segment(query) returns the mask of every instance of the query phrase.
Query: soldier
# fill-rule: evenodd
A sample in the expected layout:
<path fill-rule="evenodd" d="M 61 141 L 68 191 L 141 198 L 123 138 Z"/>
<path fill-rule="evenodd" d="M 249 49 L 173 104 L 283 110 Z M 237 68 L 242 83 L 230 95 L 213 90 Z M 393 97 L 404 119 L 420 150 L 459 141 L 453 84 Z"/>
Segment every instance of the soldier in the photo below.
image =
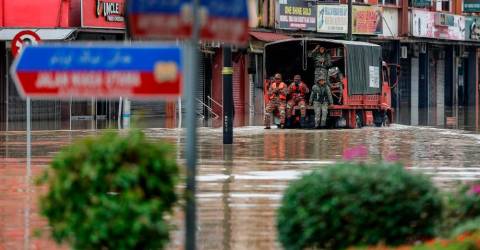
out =
<path fill-rule="evenodd" d="M 332 66 L 331 57 L 331 56 L 326 50 L 323 46 L 317 45 L 308 55 L 308 57 L 312 57 L 314 59 L 315 71 L 315 78 L 313 79 L 319 79 L 321 73 L 328 74 L 327 69 Z M 328 79 L 325 80 L 328 81 Z"/>
<path fill-rule="evenodd" d="M 331 89 L 332 94 L 338 102 L 338 104 L 342 104 L 343 90 L 343 82 L 344 80 L 343 75 L 340 71 L 338 67 L 333 67 L 328 70 L 329 79 L 329 85 Z"/>
<path fill-rule="evenodd" d="M 315 118 L 315 124 L 316 128 L 325 127 L 328 113 L 328 106 L 333 103 L 331 92 L 329 87 L 326 83 L 326 78 L 327 78 L 325 74 L 320 74 L 319 78 L 317 79 L 316 83 L 312 88 L 312 92 L 310 96 L 310 102 L 309 100 L 310 105 L 314 104 Z"/>
<path fill-rule="evenodd" d="M 300 109 L 301 115 L 300 126 L 305 128 L 306 106 L 306 99 L 305 101 L 306 96 L 309 92 L 309 88 L 301 79 L 301 75 L 294 75 L 294 82 L 289 85 L 288 92 L 290 96 L 290 100 L 287 103 L 287 120 L 291 119 L 292 115 L 295 115 L 295 108 L 297 105 Z"/>
<path fill-rule="evenodd" d="M 268 93 L 269 97 L 269 101 L 266 107 L 264 123 L 265 123 L 265 129 L 270 129 L 271 120 L 272 112 L 278 109 L 280 114 L 280 127 L 284 129 L 285 119 L 286 100 L 288 88 L 286 84 L 282 80 L 281 75 L 277 73 L 274 78 L 275 81 L 269 86 Z"/>

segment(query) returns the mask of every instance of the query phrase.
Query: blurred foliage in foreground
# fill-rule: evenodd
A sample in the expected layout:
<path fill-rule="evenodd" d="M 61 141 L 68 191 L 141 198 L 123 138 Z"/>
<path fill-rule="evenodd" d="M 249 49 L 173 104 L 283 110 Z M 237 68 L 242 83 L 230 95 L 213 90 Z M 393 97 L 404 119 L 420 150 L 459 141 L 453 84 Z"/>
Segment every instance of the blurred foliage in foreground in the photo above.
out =
<path fill-rule="evenodd" d="M 383 242 L 389 245 L 399 245 L 404 243 L 433 237 L 435 233 L 435 227 L 441 218 L 442 204 L 439 193 L 427 177 L 407 171 L 399 165 L 377 164 L 371 165 L 346 163 L 320 169 L 305 175 L 300 179 L 291 183 L 285 193 L 280 207 L 278 211 L 277 226 L 280 241 L 286 249 L 343 249 L 353 245 L 375 245 Z"/>
<path fill-rule="evenodd" d="M 76 249 L 162 249 L 168 244 L 170 227 L 168 218 L 177 199 L 175 191 L 179 172 L 171 146 L 164 143 L 153 143 L 148 141 L 141 131 L 132 131 L 123 137 L 115 132 L 108 132 L 96 138 L 87 138 L 64 149 L 55 157 L 49 168 L 39 180 L 39 185 L 48 184 L 48 192 L 40 200 L 41 214 L 48 219 L 53 239 L 59 243 L 65 242 Z"/>

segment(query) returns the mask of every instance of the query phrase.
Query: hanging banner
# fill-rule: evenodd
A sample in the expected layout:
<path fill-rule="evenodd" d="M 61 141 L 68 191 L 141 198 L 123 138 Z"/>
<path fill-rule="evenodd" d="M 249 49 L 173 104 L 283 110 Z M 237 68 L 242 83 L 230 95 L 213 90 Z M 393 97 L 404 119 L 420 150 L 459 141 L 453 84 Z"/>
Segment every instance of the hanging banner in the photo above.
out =
<path fill-rule="evenodd" d="M 353 6 L 353 14 L 352 12 L 353 20 L 353 34 L 364 34 L 368 35 L 383 34 L 383 27 L 382 8 L 374 6 Z"/>
<path fill-rule="evenodd" d="M 318 5 L 317 8 L 318 15 L 317 16 L 317 32 L 332 33 L 348 33 L 348 5 Z"/>
<path fill-rule="evenodd" d="M 280 29 L 300 30 L 317 31 L 317 10 L 315 5 L 310 5 L 307 1 L 301 0 L 280 0 L 276 2 L 278 3 L 276 22 L 276 26 Z"/>
<path fill-rule="evenodd" d="M 476 41 L 480 40 L 480 17 L 466 17 L 465 41 L 466 40 L 471 40 Z"/>
<path fill-rule="evenodd" d="M 464 8 L 464 12 L 480 12 L 480 0 L 464 0 L 463 3 Z"/>
<path fill-rule="evenodd" d="M 412 23 L 411 32 L 414 37 L 421 37 L 442 39 L 453 40 L 465 40 L 465 36 L 466 24 L 464 16 L 455 15 L 444 13 L 438 13 L 420 10 L 412 10 Z"/>

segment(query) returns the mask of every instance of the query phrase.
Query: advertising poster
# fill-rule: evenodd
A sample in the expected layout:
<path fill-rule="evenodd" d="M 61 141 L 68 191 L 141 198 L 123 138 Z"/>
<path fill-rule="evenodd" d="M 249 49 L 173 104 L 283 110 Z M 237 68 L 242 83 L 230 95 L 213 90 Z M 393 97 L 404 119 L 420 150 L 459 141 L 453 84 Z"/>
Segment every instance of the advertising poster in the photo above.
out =
<path fill-rule="evenodd" d="M 466 17 L 465 41 L 466 40 L 471 40 L 476 41 L 480 40 L 480 17 Z"/>
<path fill-rule="evenodd" d="M 412 35 L 416 37 L 435 38 L 435 22 L 434 13 L 432 12 L 420 10 L 413 10 L 412 13 Z"/>
<path fill-rule="evenodd" d="M 307 1 L 301 0 L 278 0 L 278 9 L 276 22 L 277 28 L 281 29 L 300 30 L 317 31 L 317 10 L 315 5 L 309 5 Z"/>
<path fill-rule="evenodd" d="M 317 21 L 317 32 L 330 33 L 348 33 L 348 5 L 318 5 L 317 8 L 318 12 Z"/>
<path fill-rule="evenodd" d="M 442 13 L 436 13 L 427 11 L 419 10 L 413 10 L 412 13 L 412 28 L 411 26 L 412 35 L 416 37 L 435 38 L 441 39 L 456 40 L 464 40 L 466 36 L 466 22 L 464 16 L 454 15 Z"/>
<path fill-rule="evenodd" d="M 366 35 L 383 34 L 383 27 L 382 8 L 374 6 L 353 6 L 353 33 L 356 34 L 368 34 Z"/>

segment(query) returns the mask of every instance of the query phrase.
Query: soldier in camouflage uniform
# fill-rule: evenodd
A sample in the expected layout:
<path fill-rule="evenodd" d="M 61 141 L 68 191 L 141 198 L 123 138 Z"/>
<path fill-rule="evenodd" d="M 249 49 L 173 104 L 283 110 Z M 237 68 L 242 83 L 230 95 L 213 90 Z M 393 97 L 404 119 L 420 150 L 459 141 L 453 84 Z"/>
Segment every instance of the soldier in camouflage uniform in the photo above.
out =
<path fill-rule="evenodd" d="M 313 58 L 314 62 L 315 70 L 315 78 L 313 79 L 319 79 L 321 73 L 322 74 L 328 74 L 328 70 L 332 65 L 331 59 L 331 55 L 327 52 L 325 48 L 319 45 L 317 45 L 307 56 Z M 326 80 L 328 85 L 328 77 Z"/>
<path fill-rule="evenodd" d="M 338 104 L 342 104 L 343 90 L 343 80 L 344 80 L 343 76 L 338 67 L 333 67 L 328 70 L 329 80 L 329 85 L 331 89 L 332 94 L 335 98 L 337 100 Z"/>
<path fill-rule="evenodd" d="M 316 84 L 312 88 L 309 104 L 314 106 L 315 116 L 315 124 L 316 128 L 325 127 L 328 113 L 328 105 L 333 104 L 333 100 L 330 89 L 326 82 L 327 77 L 326 74 L 321 73 L 318 79 L 316 79 Z"/>
<path fill-rule="evenodd" d="M 288 92 L 288 87 L 283 81 L 282 83 L 282 78 L 280 74 L 275 74 L 275 80 L 269 87 L 268 91 L 269 101 L 266 107 L 264 121 L 265 129 L 270 129 L 272 112 L 278 109 L 280 116 L 280 128 L 284 128 L 285 123 L 286 107 L 286 99 Z"/>

